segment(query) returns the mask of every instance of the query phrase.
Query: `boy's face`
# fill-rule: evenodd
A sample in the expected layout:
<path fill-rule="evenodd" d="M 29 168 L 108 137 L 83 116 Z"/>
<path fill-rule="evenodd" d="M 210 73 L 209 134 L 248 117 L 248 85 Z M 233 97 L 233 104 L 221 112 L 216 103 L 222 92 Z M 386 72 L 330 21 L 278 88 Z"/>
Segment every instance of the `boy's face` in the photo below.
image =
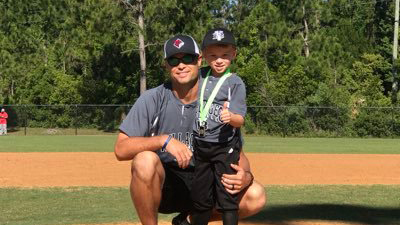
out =
<path fill-rule="evenodd" d="M 230 45 L 211 45 L 207 47 L 206 47 L 203 52 L 203 56 L 207 62 L 208 64 L 212 69 L 213 75 L 219 76 L 223 75 L 223 74 L 231 64 L 231 62 L 236 56 L 236 49 L 234 46 Z"/>

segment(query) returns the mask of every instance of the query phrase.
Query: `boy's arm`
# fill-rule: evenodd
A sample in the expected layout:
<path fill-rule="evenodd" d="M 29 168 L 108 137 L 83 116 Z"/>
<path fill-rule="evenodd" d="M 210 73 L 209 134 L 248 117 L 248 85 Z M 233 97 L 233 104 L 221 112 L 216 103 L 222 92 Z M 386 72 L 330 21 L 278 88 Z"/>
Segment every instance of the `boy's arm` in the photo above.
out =
<path fill-rule="evenodd" d="M 229 102 L 225 102 L 223 108 L 221 112 L 221 119 L 224 123 L 228 123 L 232 126 L 236 128 L 240 128 L 244 123 L 244 119 L 242 115 L 236 114 L 229 111 L 228 106 Z"/>
<path fill-rule="evenodd" d="M 232 126 L 236 128 L 240 128 L 244 123 L 244 117 L 246 114 L 247 109 L 246 104 L 246 92 L 245 85 L 239 76 L 234 75 L 230 81 L 230 86 L 228 90 L 228 97 L 227 102 L 224 103 L 221 113 L 221 119 L 224 123 L 228 123 Z"/>

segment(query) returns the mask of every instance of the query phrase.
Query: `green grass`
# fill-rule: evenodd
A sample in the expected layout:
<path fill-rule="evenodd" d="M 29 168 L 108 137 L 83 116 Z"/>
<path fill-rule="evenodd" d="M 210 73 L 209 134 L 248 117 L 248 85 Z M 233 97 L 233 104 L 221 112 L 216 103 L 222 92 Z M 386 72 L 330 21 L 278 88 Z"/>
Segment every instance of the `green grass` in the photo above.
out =
<path fill-rule="evenodd" d="M 103 223 L 117 221 L 130 221 L 138 219 L 133 212 L 133 207 L 130 201 L 129 191 L 125 188 L 68 188 L 22 189 L 0 188 L 0 224 L 5 225 L 16 225 L 73 224 Z"/>
<path fill-rule="evenodd" d="M 336 153 L 340 154 L 344 153 L 359 154 L 400 154 L 400 139 L 381 139 L 373 138 L 369 139 L 355 138 L 286 138 L 262 136 L 245 136 L 244 150 L 247 152 L 288 153 Z"/>
<path fill-rule="evenodd" d="M 360 154 L 400 154 L 400 139 L 373 139 L 339 138 L 287 138 L 263 136 L 246 136 L 245 139 L 244 151 L 249 152 L 276 153 L 334 153 L 341 154 L 345 153 Z M 7 136 L 0 136 L 0 152 L 112 152 L 114 144 L 116 139 L 116 135 L 58 135 L 17 136 L 9 135 Z"/>
<path fill-rule="evenodd" d="M 81 136 L 81 135 L 76 136 L 72 135 L 38 136 L 13 136 L 9 135 L 7 136 L 0 136 L 0 152 L 112 152 L 113 150 L 116 137 L 115 135 L 94 136 L 94 135 Z"/>
<path fill-rule="evenodd" d="M 275 206 L 283 205 L 312 204 L 335 204 L 356 205 L 360 205 L 376 207 L 400 207 L 400 185 L 292 185 L 288 186 L 278 185 L 267 185 L 268 200 Z"/>
<path fill-rule="evenodd" d="M 268 186 L 267 191 L 269 200 L 266 207 L 258 214 L 245 220 L 262 223 L 286 222 L 296 220 L 321 220 L 328 221 L 353 222 L 359 224 L 367 224 L 386 225 L 400 224 L 400 186 L 398 185 L 332 185 L 303 185 L 299 186 Z"/>
<path fill-rule="evenodd" d="M 298 219 L 310 219 L 331 220 L 372 224 L 400 224 L 400 186 L 375 185 L 371 186 L 333 185 L 308 185 L 304 186 L 267 186 L 268 204 L 260 213 L 247 219 L 261 224 L 267 222 L 283 222 Z M 0 188 L 0 225 L 41 225 L 107 223 L 128 221 L 133 222 L 138 220 L 130 199 L 128 188 L 115 188 L 76 187 L 72 188 L 47 188 L 33 189 L 11 188 Z M 159 219 L 170 221 L 173 215 L 161 215 Z"/>
<path fill-rule="evenodd" d="M 112 132 L 106 132 L 102 130 L 96 129 L 81 128 L 77 129 L 71 128 L 35 128 L 25 127 L 27 128 L 22 127 L 17 129 L 9 130 L 8 134 L 15 136 L 36 135 L 89 135 L 114 135 L 117 133 L 116 131 Z"/>

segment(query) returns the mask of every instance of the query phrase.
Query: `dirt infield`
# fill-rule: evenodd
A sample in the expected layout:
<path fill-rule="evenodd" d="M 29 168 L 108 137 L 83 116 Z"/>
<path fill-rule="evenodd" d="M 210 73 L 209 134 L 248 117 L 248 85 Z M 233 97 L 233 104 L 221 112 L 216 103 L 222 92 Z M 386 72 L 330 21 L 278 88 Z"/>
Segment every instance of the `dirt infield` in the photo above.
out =
<path fill-rule="evenodd" d="M 365 185 L 376 184 L 400 184 L 400 155 L 376 155 L 328 154 L 271 154 L 247 153 L 256 180 L 265 185 L 287 185 L 310 184 L 361 184 Z M 0 187 L 52 187 L 75 186 L 128 186 L 130 177 L 130 162 L 118 162 L 115 158 L 113 153 L 0 153 Z M 343 225 L 344 223 L 317 221 L 289 221 L 283 225 L 309 225 L 313 224 L 330 225 Z M 125 223 L 116 225 L 133 225 Z M 171 223 L 159 223 L 162 225 L 166 225 Z M 222 223 L 211 223 L 214 225 Z M 347 223 L 353 225 L 356 223 Z"/>
<path fill-rule="evenodd" d="M 247 153 L 254 175 L 258 181 L 265 185 L 331 184 L 400 184 L 400 155 L 362 155 L 340 154 L 267 154 Z M 0 153 L 0 187 L 27 187 L 82 186 L 129 186 L 130 172 L 130 163 L 117 161 L 112 153 Z"/>

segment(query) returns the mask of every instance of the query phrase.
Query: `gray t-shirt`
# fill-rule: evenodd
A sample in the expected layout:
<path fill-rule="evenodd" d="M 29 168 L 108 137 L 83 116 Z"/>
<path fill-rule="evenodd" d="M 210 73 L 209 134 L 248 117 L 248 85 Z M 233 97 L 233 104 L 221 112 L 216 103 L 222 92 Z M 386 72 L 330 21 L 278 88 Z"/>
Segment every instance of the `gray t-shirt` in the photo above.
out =
<path fill-rule="evenodd" d="M 168 83 L 146 91 L 139 97 L 120 126 L 119 129 L 130 137 L 136 136 L 141 137 L 148 136 L 152 136 L 152 127 L 155 127 L 155 131 L 154 135 L 165 134 L 170 135 L 188 146 L 193 152 L 193 126 L 195 119 L 194 115 L 195 115 L 197 108 L 197 101 L 189 104 L 183 104 L 172 92 L 170 83 Z M 177 166 L 175 159 L 170 153 L 159 150 L 157 152 L 163 162 L 175 166 Z M 190 166 L 193 166 L 192 161 Z"/>
<path fill-rule="evenodd" d="M 220 88 L 207 114 L 207 125 L 205 135 L 205 137 L 199 137 L 198 133 L 199 125 L 199 110 L 197 110 L 196 121 L 193 128 L 195 138 L 203 141 L 216 143 L 217 142 L 224 142 L 229 141 L 236 135 L 237 129 L 228 124 L 225 124 L 221 121 L 220 116 L 224 104 L 228 99 L 228 92 L 230 91 L 229 111 L 233 113 L 241 115 L 245 117 L 247 109 L 246 102 L 246 93 L 245 84 L 237 74 L 233 74 L 226 79 Z M 207 101 L 220 78 L 221 77 L 215 77 L 210 74 L 205 89 L 203 99 L 203 107 L 206 105 Z M 201 68 L 198 98 L 199 100 L 202 86 L 210 67 Z"/>

